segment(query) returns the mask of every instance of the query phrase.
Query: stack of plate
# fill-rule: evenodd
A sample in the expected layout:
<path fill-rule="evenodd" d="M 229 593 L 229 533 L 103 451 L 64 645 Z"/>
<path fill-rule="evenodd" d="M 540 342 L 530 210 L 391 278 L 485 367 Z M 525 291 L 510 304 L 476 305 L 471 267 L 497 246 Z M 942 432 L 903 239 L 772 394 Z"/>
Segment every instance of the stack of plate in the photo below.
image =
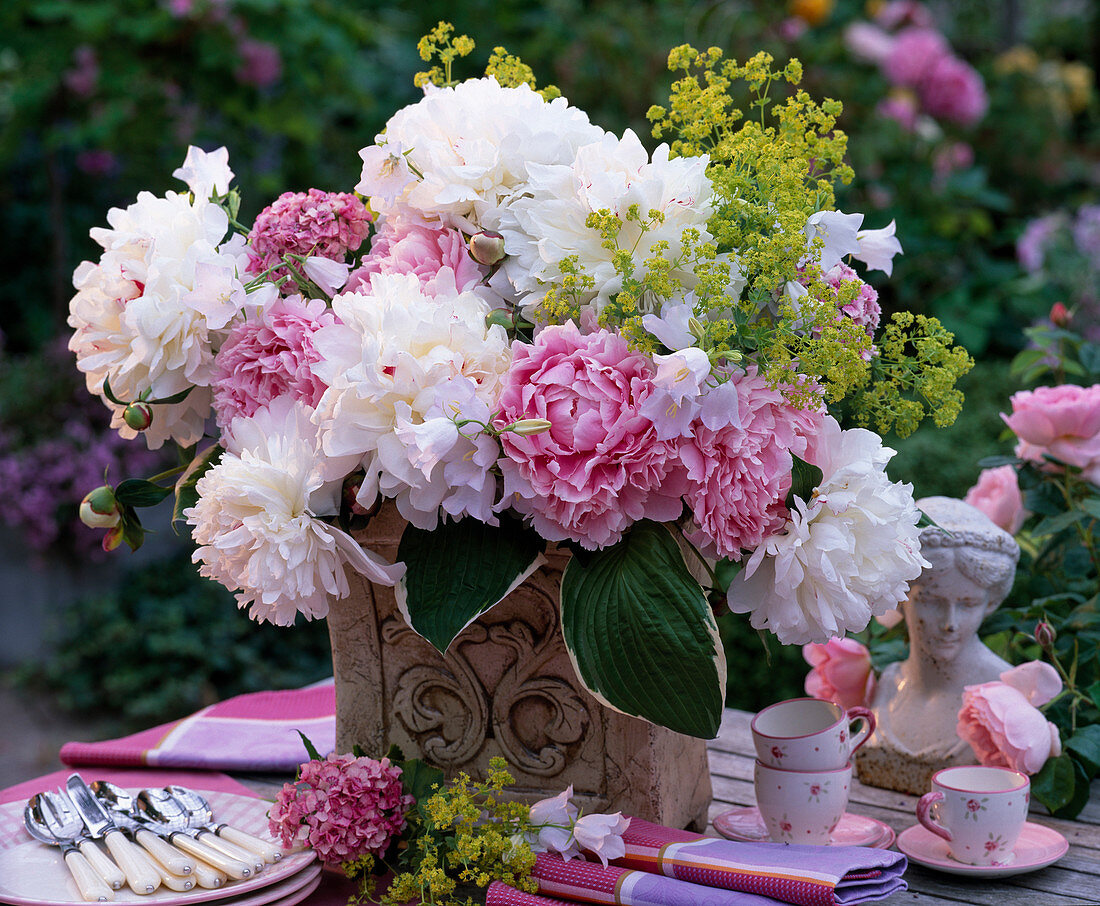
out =
<path fill-rule="evenodd" d="M 0 902 L 19 906 L 85 906 L 57 847 L 45 845 L 32 840 L 23 827 L 24 802 L 0 805 Z M 152 894 L 139 897 L 126 886 L 115 892 L 114 903 L 144 903 L 150 906 L 181 906 L 185 904 L 217 901 L 218 906 L 293 906 L 308 897 L 321 882 L 321 869 L 312 850 L 284 854 L 281 860 L 249 879 L 230 882 L 218 889 L 195 888 L 186 892 L 176 892 L 162 887 Z M 221 792 L 202 792 L 208 800 L 218 823 L 225 823 L 269 841 L 267 814 L 272 804 L 265 800 Z"/>

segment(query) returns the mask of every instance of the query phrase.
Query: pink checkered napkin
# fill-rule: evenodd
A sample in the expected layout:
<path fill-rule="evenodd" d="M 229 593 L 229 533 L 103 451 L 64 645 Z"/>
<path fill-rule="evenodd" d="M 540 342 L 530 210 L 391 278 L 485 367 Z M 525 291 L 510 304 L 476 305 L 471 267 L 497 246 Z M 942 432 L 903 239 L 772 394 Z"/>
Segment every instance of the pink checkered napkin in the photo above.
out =
<path fill-rule="evenodd" d="M 524 892 L 498 881 L 494 881 L 487 890 L 486 897 L 486 906 L 568 906 L 567 901 L 560 900 Z"/>

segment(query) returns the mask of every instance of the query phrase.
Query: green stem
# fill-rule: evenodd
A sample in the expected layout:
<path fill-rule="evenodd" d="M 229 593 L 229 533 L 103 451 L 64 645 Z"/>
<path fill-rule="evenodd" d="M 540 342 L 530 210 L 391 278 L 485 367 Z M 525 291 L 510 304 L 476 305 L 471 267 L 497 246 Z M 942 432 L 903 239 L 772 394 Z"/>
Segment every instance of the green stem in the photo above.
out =
<path fill-rule="evenodd" d="M 152 483 L 155 483 L 182 473 L 185 471 L 189 464 L 182 464 L 164 471 L 146 480 Z"/>

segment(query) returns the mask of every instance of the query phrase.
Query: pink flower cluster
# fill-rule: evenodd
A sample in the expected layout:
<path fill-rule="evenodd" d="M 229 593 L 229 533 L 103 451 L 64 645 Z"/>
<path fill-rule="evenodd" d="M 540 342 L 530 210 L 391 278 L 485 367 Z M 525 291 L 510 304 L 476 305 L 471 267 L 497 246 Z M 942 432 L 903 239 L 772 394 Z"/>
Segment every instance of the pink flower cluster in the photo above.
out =
<path fill-rule="evenodd" d="M 459 231 L 436 224 L 404 220 L 390 221 L 373 237 L 370 252 L 362 258 L 361 266 L 351 273 L 344 288 L 344 292 L 369 292 L 370 277 L 375 274 L 414 274 L 419 280 L 425 292 L 434 296 L 444 292 L 461 292 L 472 288 L 482 281 L 485 272 L 469 254 L 464 238 Z"/>
<path fill-rule="evenodd" d="M 303 193 L 286 192 L 260 212 L 248 237 L 249 273 L 260 274 L 278 264 L 284 254 L 322 257 L 338 262 L 344 262 L 348 252 L 356 251 L 368 235 L 372 216 L 366 207 L 355 195 L 348 193 L 329 193 L 314 188 Z M 299 287 L 291 278 L 283 286 L 284 293 L 297 292 Z M 272 280 L 287 275 L 286 267 L 272 271 Z"/>
<path fill-rule="evenodd" d="M 312 760 L 304 764 L 297 784 L 286 784 L 277 796 L 270 814 L 269 831 L 287 847 L 303 838 L 325 863 L 342 863 L 368 854 L 381 856 L 406 826 L 405 816 L 414 803 L 413 796 L 403 793 L 401 769 L 391 764 L 388 758 L 376 759 L 331 754 L 325 760 Z"/>
<path fill-rule="evenodd" d="M 1016 456 L 1044 464 L 1046 455 L 1080 469 L 1085 480 L 1100 484 L 1100 383 L 1089 387 L 1073 385 L 1042 386 L 1030 391 L 1020 391 L 1011 397 L 1012 414 L 1001 417 L 1017 437 Z"/>
<path fill-rule="evenodd" d="M 322 359 L 313 344 L 313 335 L 322 327 L 336 323 L 336 315 L 320 300 L 304 300 L 298 295 L 279 299 L 233 328 L 215 358 L 215 373 L 212 381 L 216 419 L 219 427 L 226 431 L 237 416 L 250 417 L 279 397 L 287 396 L 315 407 L 327 386 L 314 374 L 312 366 Z"/>
<path fill-rule="evenodd" d="M 893 84 L 914 90 L 924 111 L 934 117 L 965 126 L 972 126 L 982 119 L 988 107 L 988 98 L 982 78 L 969 64 L 955 56 L 943 35 L 933 28 L 906 27 L 896 35 L 888 53 L 881 62 L 882 71 Z"/>
<path fill-rule="evenodd" d="M 866 646 L 853 639 L 845 638 L 834 638 L 825 643 L 810 643 L 802 647 L 803 657 L 812 668 L 805 680 L 805 691 L 814 698 L 837 703 L 844 709 L 867 705 L 873 693 L 875 682 L 870 653 Z"/>

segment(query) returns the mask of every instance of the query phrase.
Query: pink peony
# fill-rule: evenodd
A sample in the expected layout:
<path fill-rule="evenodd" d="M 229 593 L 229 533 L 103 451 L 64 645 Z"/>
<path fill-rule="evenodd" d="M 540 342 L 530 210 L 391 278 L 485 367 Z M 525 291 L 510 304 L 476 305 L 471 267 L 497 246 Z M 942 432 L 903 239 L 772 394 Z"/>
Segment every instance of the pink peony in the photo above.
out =
<path fill-rule="evenodd" d="M 951 57 L 950 47 L 942 34 L 931 28 L 909 27 L 898 33 L 888 55 L 881 62 L 883 72 L 893 84 L 911 87 L 919 86 L 940 60 Z"/>
<path fill-rule="evenodd" d="M 521 419 L 547 419 L 551 424 L 549 431 L 524 437 L 507 431 L 500 436 L 506 457 L 501 461 L 506 496 L 517 510 L 531 516 L 535 529 L 549 541 L 574 540 L 590 550 L 614 544 L 634 521 L 648 516 L 662 522 L 680 516 L 675 440 L 659 441 L 653 421 L 640 413 L 648 397 L 655 392 L 653 364 L 645 356 L 631 351 L 623 337 L 602 329 L 584 336 L 572 321 L 564 325 L 543 328 L 533 344 L 513 342 L 513 363 L 504 378 L 496 427 L 503 427 Z"/>
<path fill-rule="evenodd" d="M 285 785 L 277 796 L 269 817 L 269 832 L 287 846 L 302 838 L 314 849 L 324 863 L 339 863 L 359 858 L 364 855 L 382 855 L 406 826 L 405 817 L 415 800 L 403 792 L 400 768 L 390 764 L 389 758 L 375 759 L 332 754 L 323 760 L 311 760 L 303 765 L 298 783 Z"/>
<path fill-rule="evenodd" d="M 258 215 L 248 238 L 249 273 L 259 274 L 278 264 L 284 254 L 324 257 L 337 262 L 344 262 L 348 252 L 356 251 L 369 233 L 371 216 L 365 205 L 354 195 L 347 193 L 330 193 L 315 189 L 302 193 L 286 192 Z M 299 290 L 295 281 L 291 278 L 281 287 L 287 295 Z M 279 267 L 271 273 L 270 280 L 288 275 L 286 267 Z"/>
<path fill-rule="evenodd" d="M 703 398 L 703 415 L 680 445 L 680 455 L 688 481 L 685 497 L 699 530 L 694 541 L 703 545 L 709 554 L 740 559 L 743 549 L 753 549 L 783 526 L 789 516 L 784 501 L 791 484 L 792 454 L 802 456 L 806 452 L 807 438 L 819 429 L 821 414 L 793 408 L 778 390 L 769 388 L 766 381 L 753 371 L 737 376 L 710 393 L 717 394 L 725 387 L 736 391 L 736 405 L 730 405 L 714 419 L 707 416 L 707 398 Z"/>
<path fill-rule="evenodd" d="M 802 647 L 803 658 L 813 667 L 805 679 L 805 689 L 808 694 L 817 699 L 834 702 L 846 710 L 854 707 L 867 705 L 871 698 L 875 683 L 869 650 L 862 644 L 855 640 L 847 638 L 834 638 L 823 644 L 811 643 Z"/>
<path fill-rule="evenodd" d="M 1001 417 L 1020 440 L 1015 450 L 1017 456 L 1041 463 L 1045 454 L 1082 469 L 1084 478 L 1100 485 L 1100 383 L 1089 387 L 1072 385 L 1044 386 L 1031 391 L 1020 391 L 1011 397 L 1012 415 Z"/>
<path fill-rule="evenodd" d="M 363 257 L 360 267 L 352 272 L 345 287 L 345 292 L 369 292 L 371 275 L 376 274 L 415 274 L 427 294 L 434 296 L 443 293 L 461 292 L 472 288 L 482 281 L 485 271 L 470 257 L 462 234 L 456 230 L 423 222 L 398 221 L 385 223 L 373 239 L 370 252 Z"/>
<path fill-rule="evenodd" d="M 213 379 L 214 405 L 218 426 L 225 430 L 237 416 L 250 417 L 277 398 L 287 395 L 314 408 L 327 386 L 313 373 L 312 366 L 322 358 L 313 345 L 313 334 L 322 327 L 336 323 L 335 314 L 320 300 L 303 301 L 300 296 L 277 299 L 271 306 L 234 327 L 215 358 Z"/>
<path fill-rule="evenodd" d="M 1009 533 L 1014 535 L 1018 532 L 1026 517 L 1016 470 L 1010 464 L 987 469 L 982 471 L 976 484 L 966 493 L 965 502 L 984 513 L 998 526 Z"/>
<path fill-rule="evenodd" d="M 979 73 L 967 63 L 953 56 L 945 56 L 935 61 L 922 78 L 918 91 L 923 108 L 931 116 L 965 126 L 972 126 L 983 118 L 988 108 L 988 98 L 983 81 Z"/>
<path fill-rule="evenodd" d="M 957 735 L 969 744 L 982 765 L 1007 767 L 1030 775 L 1038 772 L 1049 757 L 1056 757 L 1062 752 L 1057 728 L 1045 718 L 1043 714 L 1030 704 L 1024 694 L 1006 683 L 996 681 L 965 687 L 962 707 L 958 713 Z"/>

